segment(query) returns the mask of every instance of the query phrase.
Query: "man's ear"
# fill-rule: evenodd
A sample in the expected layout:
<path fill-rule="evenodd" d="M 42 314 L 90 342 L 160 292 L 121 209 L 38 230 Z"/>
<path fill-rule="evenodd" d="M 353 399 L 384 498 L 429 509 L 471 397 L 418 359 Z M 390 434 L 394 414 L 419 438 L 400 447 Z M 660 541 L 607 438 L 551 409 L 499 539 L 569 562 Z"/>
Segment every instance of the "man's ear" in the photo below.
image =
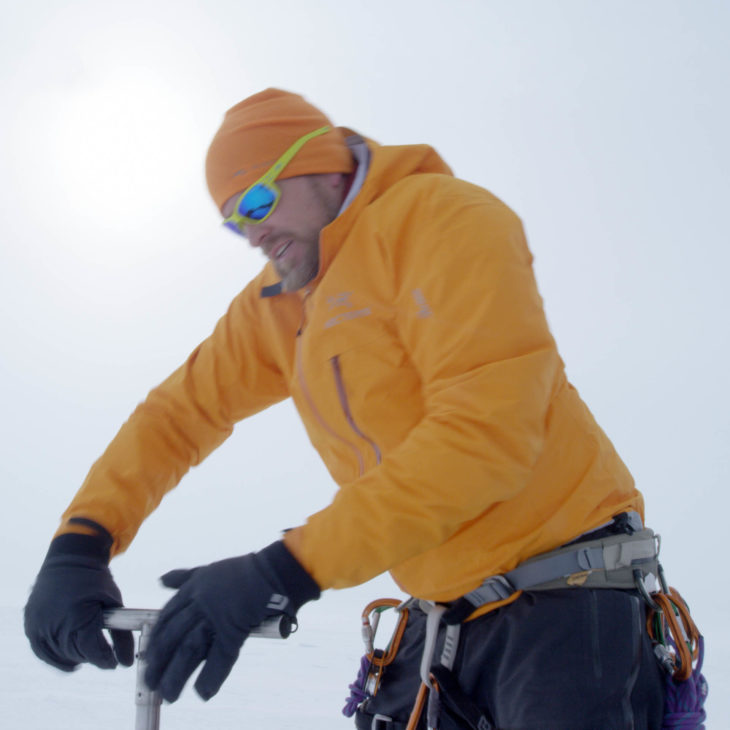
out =
<path fill-rule="evenodd" d="M 326 173 L 321 176 L 323 180 L 325 185 L 334 189 L 340 188 L 344 186 L 346 178 L 346 173 Z"/>

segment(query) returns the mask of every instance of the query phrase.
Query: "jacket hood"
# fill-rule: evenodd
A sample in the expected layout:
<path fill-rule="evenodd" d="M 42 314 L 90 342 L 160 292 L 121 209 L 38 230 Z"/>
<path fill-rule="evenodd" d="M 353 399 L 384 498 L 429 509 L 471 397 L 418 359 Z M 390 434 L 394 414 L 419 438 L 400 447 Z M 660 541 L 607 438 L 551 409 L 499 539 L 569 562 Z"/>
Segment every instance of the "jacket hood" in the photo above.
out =
<path fill-rule="evenodd" d="M 453 176 L 452 170 L 440 156 L 432 146 L 424 144 L 404 145 L 382 145 L 349 129 L 341 128 L 348 144 L 353 144 L 363 140 L 367 145 L 371 154 L 371 159 L 369 171 L 359 196 L 361 202 L 366 205 L 395 184 L 410 175 L 425 173 L 445 174 Z"/>
<path fill-rule="evenodd" d="M 318 274 L 310 284 L 315 286 L 324 274 L 363 210 L 395 185 L 410 176 L 427 173 L 453 176 L 453 172 L 432 146 L 424 144 L 406 145 L 381 145 L 345 127 L 341 128 L 349 146 L 366 143 L 370 154 L 369 167 L 361 188 L 347 208 L 331 223 L 323 229 L 320 238 L 320 264 Z M 271 264 L 267 264 L 268 274 L 264 276 L 265 285 L 262 291 L 262 296 L 270 296 L 282 293 L 278 278 Z"/>

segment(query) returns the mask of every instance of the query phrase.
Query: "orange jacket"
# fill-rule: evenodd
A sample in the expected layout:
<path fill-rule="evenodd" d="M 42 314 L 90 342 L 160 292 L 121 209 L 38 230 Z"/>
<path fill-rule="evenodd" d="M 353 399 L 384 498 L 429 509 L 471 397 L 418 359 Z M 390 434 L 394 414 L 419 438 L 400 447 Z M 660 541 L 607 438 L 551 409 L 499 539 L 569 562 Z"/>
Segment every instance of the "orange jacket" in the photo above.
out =
<path fill-rule="evenodd" d="M 362 188 L 350 206 L 321 233 L 321 271 L 306 291 L 262 296 L 262 289 L 277 282 L 269 264 L 236 298 L 213 332 L 177 371 L 149 394 L 98 460 L 64 516 L 60 532 L 83 529 L 67 523 L 70 517 L 85 517 L 103 524 L 115 538 L 113 553 L 126 549 L 144 519 L 183 475 L 228 437 L 237 421 L 291 395 L 312 441 L 340 488 L 331 504 L 285 536 L 286 543 L 323 589 L 353 586 L 388 570 L 406 592 L 428 599 L 451 600 L 475 588 L 485 576 L 510 569 L 526 558 L 555 547 L 631 508 L 643 512 L 643 503 L 625 466 L 566 377 L 542 308 L 521 223 L 511 210 L 484 189 L 454 178 L 436 152 L 427 146 L 380 147 L 371 143 L 372 163 Z"/>

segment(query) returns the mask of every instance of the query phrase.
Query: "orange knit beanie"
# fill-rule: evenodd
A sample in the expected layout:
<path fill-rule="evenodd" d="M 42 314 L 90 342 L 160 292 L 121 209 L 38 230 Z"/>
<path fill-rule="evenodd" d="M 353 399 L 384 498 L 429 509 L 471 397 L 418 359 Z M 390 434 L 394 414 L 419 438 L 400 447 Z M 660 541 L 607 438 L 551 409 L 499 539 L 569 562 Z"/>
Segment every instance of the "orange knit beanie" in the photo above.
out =
<path fill-rule="evenodd" d="M 244 100 L 227 111 L 222 124 L 213 139 L 206 157 L 206 178 L 209 191 L 219 210 L 231 196 L 244 190 L 259 178 L 293 143 L 306 134 L 332 123 L 325 115 L 298 95 L 276 89 L 267 89 Z M 284 179 L 301 175 L 340 172 L 350 172 L 353 168 L 353 159 L 346 145 L 341 130 L 333 127 L 330 131 L 308 140 L 278 177 Z"/>

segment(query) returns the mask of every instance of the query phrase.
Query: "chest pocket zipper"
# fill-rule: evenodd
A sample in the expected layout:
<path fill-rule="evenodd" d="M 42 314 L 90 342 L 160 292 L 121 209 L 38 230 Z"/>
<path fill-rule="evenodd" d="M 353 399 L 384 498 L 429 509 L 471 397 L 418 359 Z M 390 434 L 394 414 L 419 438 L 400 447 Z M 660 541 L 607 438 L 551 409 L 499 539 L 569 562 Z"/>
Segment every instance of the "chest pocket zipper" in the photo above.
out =
<path fill-rule="evenodd" d="M 339 400 L 344 414 L 349 425 L 355 434 L 368 443 L 375 455 L 377 464 L 381 464 L 382 458 L 380 449 L 376 443 L 359 428 L 354 419 L 351 412 L 343 379 L 340 365 L 339 356 L 335 356 L 330 359 L 332 367 Z"/>
<path fill-rule="evenodd" d="M 346 439 L 331 426 L 324 418 L 317 407 L 309 390 L 303 370 L 301 356 L 301 337 L 298 335 L 296 349 L 296 366 L 299 383 L 303 394 L 307 402 L 312 413 L 321 427 L 333 438 L 348 447 L 353 454 L 358 464 L 358 475 L 361 476 L 364 472 L 364 459 L 362 454 L 356 445 Z"/>

